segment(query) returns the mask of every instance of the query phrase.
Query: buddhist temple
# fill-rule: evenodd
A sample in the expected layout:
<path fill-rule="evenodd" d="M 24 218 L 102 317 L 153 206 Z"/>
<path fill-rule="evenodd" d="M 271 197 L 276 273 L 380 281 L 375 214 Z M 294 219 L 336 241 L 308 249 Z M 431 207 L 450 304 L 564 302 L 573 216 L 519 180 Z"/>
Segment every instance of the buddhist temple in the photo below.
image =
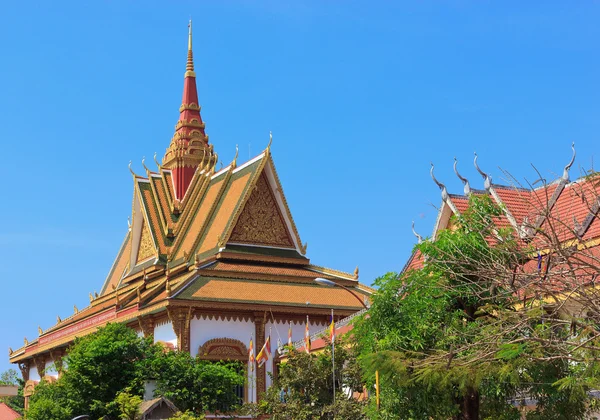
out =
<path fill-rule="evenodd" d="M 562 170 L 562 175 L 550 182 L 541 178 L 531 185 L 522 185 L 515 180 L 511 185 L 504 185 L 493 182 L 490 174 L 483 171 L 479 165 L 477 153 L 474 157 L 474 165 L 483 182 L 482 189 L 473 188 L 470 182 L 458 172 L 458 162 L 454 159 L 454 172 L 463 185 L 463 194 L 450 194 L 446 186 L 435 177 L 433 163 L 430 170 L 431 177 L 441 192 L 441 203 L 430 240 L 435 240 L 437 235 L 444 229 L 451 229 L 458 219 L 469 207 L 469 199 L 473 196 L 489 196 L 500 208 L 503 214 L 494 221 L 498 228 L 510 228 L 515 236 L 539 252 L 539 258 L 543 259 L 547 249 L 557 246 L 577 246 L 579 250 L 585 250 L 585 255 L 597 260 L 600 256 L 600 184 L 593 171 L 572 182 L 570 172 L 576 156 L 574 143 L 571 158 Z M 403 270 L 417 269 L 422 266 L 422 257 L 417 250 L 408 260 Z M 419 242 L 424 239 L 415 232 L 413 222 L 413 231 Z"/>
<path fill-rule="evenodd" d="M 358 268 L 351 274 L 312 264 L 288 206 L 273 160 L 270 140 L 264 152 L 246 162 L 238 162 L 237 155 L 231 163 L 217 170 L 218 155 L 208 138 L 199 103 L 192 50 L 192 29 L 190 21 L 182 101 L 173 136 L 160 163 L 155 156 L 156 170 L 149 169 L 144 161 L 145 175 L 132 172 L 133 200 L 129 225 L 104 283 L 89 278 L 90 289 L 97 287 L 98 292 L 89 293 L 89 306 L 79 309 L 75 307 L 71 316 L 57 319 L 53 326 L 39 331 L 39 337 L 25 339 L 23 347 L 9 351 L 10 361 L 18 365 L 26 382 L 25 395 L 30 395 L 37 382 L 44 377 L 51 381 L 60 374 L 62 356 L 75 338 L 89 334 L 109 322 L 123 323 L 157 342 L 208 360 L 234 359 L 247 363 L 249 340 L 254 336 L 254 349 L 260 349 L 269 333 L 275 343 L 279 334 L 284 342 L 291 321 L 295 341 L 304 337 L 307 314 L 312 333 L 328 325 L 332 308 L 339 319 L 349 316 L 364 308 L 356 296 L 366 300 L 373 290 L 358 283 Z M 239 398 L 254 403 L 270 384 L 276 358 L 272 358 L 250 376 Z M 317 278 L 328 280 L 341 287 L 323 287 L 315 282 Z M 39 320 L 44 325 L 50 320 Z"/>

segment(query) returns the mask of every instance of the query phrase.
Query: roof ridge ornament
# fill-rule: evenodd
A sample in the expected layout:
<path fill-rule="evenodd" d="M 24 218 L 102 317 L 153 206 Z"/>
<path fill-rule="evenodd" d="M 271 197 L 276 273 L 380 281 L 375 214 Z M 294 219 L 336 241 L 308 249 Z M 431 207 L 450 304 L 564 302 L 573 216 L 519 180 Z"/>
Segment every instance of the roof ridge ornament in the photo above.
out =
<path fill-rule="evenodd" d="M 460 175 L 457 169 L 457 159 L 458 158 L 454 157 L 454 163 L 453 168 L 454 166 L 454 171 L 458 178 L 463 182 L 464 186 L 464 194 L 468 196 L 471 192 L 471 190 L 470 185 L 468 179 L 465 178 Z"/>
<path fill-rule="evenodd" d="M 162 171 L 162 167 L 160 163 L 158 162 L 157 157 L 157 152 L 155 152 L 154 155 L 154 161 L 157 166 L 159 172 Z"/>
<path fill-rule="evenodd" d="M 573 164 L 576 156 L 575 144 L 573 141 L 572 146 L 572 157 L 570 161 L 564 168 L 562 179 L 565 182 L 569 182 L 569 171 Z"/>
<path fill-rule="evenodd" d="M 491 188 L 492 184 L 492 179 L 490 175 L 482 171 L 478 165 L 477 160 L 478 160 L 478 156 L 476 152 L 474 154 L 474 165 L 477 171 L 480 173 L 484 180 L 484 187 L 487 191 Z"/>
<path fill-rule="evenodd" d="M 417 239 L 419 244 L 420 244 L 424 241 L 423 240 L 422 236 L 415 231 L 415 223 L 413 219 L 412 224 L 412 230 L 413 234 Z"/>
<path fill-rule="evenodd" d="M 447 189 L 445 185 L 437 180 L 434 174 L 434 164 L 430 161 L 431 165 L 430 174 L 432 178 L 432 179 L 437 185 L 440 188 L 443 201 L 447 201 L 449 196 L 448 195 Z"/>

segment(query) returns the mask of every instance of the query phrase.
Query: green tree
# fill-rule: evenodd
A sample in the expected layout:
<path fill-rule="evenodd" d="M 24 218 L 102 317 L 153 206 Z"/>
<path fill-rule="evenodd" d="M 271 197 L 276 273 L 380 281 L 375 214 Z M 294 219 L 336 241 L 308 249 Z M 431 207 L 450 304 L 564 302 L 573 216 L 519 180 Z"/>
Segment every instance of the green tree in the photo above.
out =
<path fill-rule="evenodd" d="M 244 384 L 243 368 L 239 362 L 213 362 L 191 357 L 189 353 L 185 352 L 161 351 L 147 364 L 148 375 L 156 379 L 157 385 L 156 394 L 168 398 L 181 410 L 200 414 L 206 411 L 220 411 L 224 412 L 233 410 L 241 403 L 235 392 L 235 388 Z"/>
<path fill-rule="evenodd" d="M 555 252 L 543 271 L 531 262 L 539 243 L 522 242 L 512 229 L 497 227 L 503 211 L 488 197 L 473 196 L 469 210 L 453 221 L 453 228 L 439 233 L 434 241 L 425 241 L 416 247 L 423 257 L 423 269 L 405 272 L 400 276 L 392 272 L 376 281 L 378 287 L 369 314 L 356 323 L 354 331 L 361 353 L 361 363 L 371 383 L 375 369 L 381 372 L 381 411 L 372 413 L 374 418 L 431 419 L 516 419 L 521 417 L 514 403 L 525 397 L 537 399 L 537 409 L 527 414 L 527 418 L 562 419 L 584 418 L 591 402 L 590 390 L 598 385 L 598 325 L 586 316 L 577 317 L 565 311 L 565 295 L 577 290 L 577 309 L 598 307 L 597 292 L 581 287 L 581 262 L 572 257 L 583 257 L 577 248 L 565 253 L 556 229 L 548 229 L 542 236 L 550 253 Z M 597 264 L 591 271 L 599 272 Z"/>
<path fill-rule="evenodd" d="M 133 395 L 125 391 L 117 394 L 114 402 L 118 407 L 120 415 L 119 419 L 126 420 L 137 420 L 141 419 L 140 406 L 142 402 L 142 398 L 138 395 Z"/>
<path fill-rule="evenodd" d="M 24 381 L 21 379 L 16 370 L 12 369 L 9 369 L 0 375 L 0 385 L 18 386 L 18 395 L 11 397 L 1 397 L 0 402 L 3 402 L 16 411 L 21 414 L 23 414 L 24 406 L 24 400 L 23 393 Z"/>
<path fill-rule="evenodd" d="M 264 399 L 259 405 L 261 412 L 268 415 L 275 420 L 292 419 L 296 420 L 345 418 L 358 420 L 366 418 L 363 413 L 364 404 L 348 396 L 353 391 L 362 392 L 363 388 L 361 376 L 354 349 L 349 342 L 338 338 L 335 347 L 335 368 L 336 376 L 335 380 L 336 396 L 335 405 L 333 401 L 333 367 L 331 346 L 327 346 L 323 351 L 317 354 L 308 354 L 289 348 L 287 360 L 280 364 L 278 377 L 274 380 L 273 384 L 267 391 Z"/>
<path fill-rule="evenodd" d="M 36 389 L 30 403 L 30 408 L 27 414 L 29 419 L 67 419 L 69 415 L 87 414 L 94 418 L 100 418 L 105 415 L 114 418 L 119 417 L 119 407 L 114 401 L 119 392 L 127 390 L 136 395 L 142 395 L 144 374 L 142 361 L 158 352 L 148 341 L 139 337 L 136 332 L 122 324 L 107 324 L 95 333 L 75 340 L 65 358 L 66 369 L 60 379 L 54 384 L 44 385 L 40 390 Z M 54 408 L 57 400 L 60 408 L 52 417 L 37 414 Z M 58 416 L 62 412 L 64 416 Z"/>

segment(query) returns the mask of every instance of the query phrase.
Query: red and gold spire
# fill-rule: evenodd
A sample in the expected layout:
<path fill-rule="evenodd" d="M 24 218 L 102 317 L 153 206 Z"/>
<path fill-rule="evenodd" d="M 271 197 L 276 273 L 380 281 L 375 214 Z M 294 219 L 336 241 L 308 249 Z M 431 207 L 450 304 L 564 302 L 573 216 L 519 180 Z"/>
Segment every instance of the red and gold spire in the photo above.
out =
<path fill-rule="evenodd" d="M 184 87 L 179 120 L 175 127 L 175 133 L 163 159 L 163 168 L 172 170 L 176 200 L 182 200 L 196 170 L 200 166 L 208 164 L 212 165 L 216 164 L 216 156 L 213 151 L 213 147 L 208 142 L 208 137 L 205 133 L 205 125 L 201 118 L 195 77 L 192 47 L 192 23 L 190 19 L 189 25 L 187 61 L 184 79 Z"/>

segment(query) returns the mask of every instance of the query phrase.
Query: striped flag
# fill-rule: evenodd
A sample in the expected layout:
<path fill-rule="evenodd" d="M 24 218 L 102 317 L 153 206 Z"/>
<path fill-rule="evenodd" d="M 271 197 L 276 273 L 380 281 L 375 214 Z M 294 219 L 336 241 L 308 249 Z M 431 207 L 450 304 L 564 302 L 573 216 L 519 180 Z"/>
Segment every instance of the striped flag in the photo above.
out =
<path fill-rule="evenodd" d="M 269 335 L 262 348 L 258 354 L 256 358 L 256 362 L 258 363 L 258 367 L 262 367 L 264 363 L 270 359 L 271 355 L 271 340 L 270 335 Z"/>
<path fill-rule="evenodd" d="M 335 325 L 333 313 L 333 309 L 332 311 L 332 314 L 330 328 L 329 326 L 330 332 L 330 341 L 332 344 L 333 345 L 335 341 Z"/>
<path fill-rule="evenodd" d="M 248 362 L 250 370 L 250 372 L 253 372 L 254 370 L 255 359 L 254 352 L 253 340 L 252 335 L 250 341 L 249 345 L 249 349 L 248 351 L 249 353 L 248 358 Z"/>
<path fill-rule="evenodd" d="M 305 333 L 305 349 L 306 353 L 310 353 L 311 347 L 311 343 L 309 327 L 309 318 L 307 314 Z"/>
<path fill-rule="evenodd" d="M 290 321 L 288 331 L 288 340 L 287 345 L 290 346 L 292 345 L 292 324 Z"/>

